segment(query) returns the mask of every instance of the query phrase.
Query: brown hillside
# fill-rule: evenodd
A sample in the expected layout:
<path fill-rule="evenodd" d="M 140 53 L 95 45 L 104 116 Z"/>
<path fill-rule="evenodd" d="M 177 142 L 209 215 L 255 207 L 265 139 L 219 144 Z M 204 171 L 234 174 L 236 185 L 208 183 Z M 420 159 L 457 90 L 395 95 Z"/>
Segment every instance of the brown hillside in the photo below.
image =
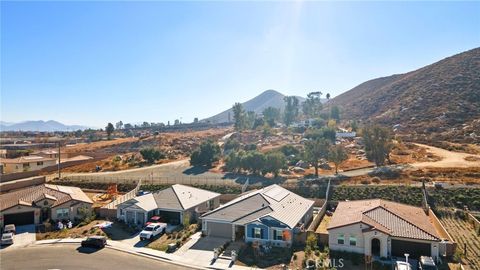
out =
<path fill-rule="evenodd" d="M 409 134 L 417 139 L 423 139 L 449 140 L 459 142 L 480 142 L 480 47 L 472 50 L 458 54 L 422 68 L 408 73 L 370 80 L 334 98 L 331 102 L 341 107 L 345 119 L 357 119 L 368 122 L 372 121 L 390 126 L 401 124 L 400 133 Z"/>

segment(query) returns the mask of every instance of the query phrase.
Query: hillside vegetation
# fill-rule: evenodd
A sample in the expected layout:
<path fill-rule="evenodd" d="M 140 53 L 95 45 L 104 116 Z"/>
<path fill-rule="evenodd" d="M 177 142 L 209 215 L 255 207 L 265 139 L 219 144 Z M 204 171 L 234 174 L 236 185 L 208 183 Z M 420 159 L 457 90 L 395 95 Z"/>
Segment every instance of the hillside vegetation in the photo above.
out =
<path fill-rule="evenodd" d="M 458 54 L 414 71 L 368 81 L 334 98 L 331 102 L 342 107 L 343 117 L 349 119 L 359 119 L 363 121 L 371 121 L 392 126 L 400 123 L 399 132 L 405 134 L 418 141 L 445 140 L 456 142 L 480 142 L 480 47 L 466 52 Z"/>

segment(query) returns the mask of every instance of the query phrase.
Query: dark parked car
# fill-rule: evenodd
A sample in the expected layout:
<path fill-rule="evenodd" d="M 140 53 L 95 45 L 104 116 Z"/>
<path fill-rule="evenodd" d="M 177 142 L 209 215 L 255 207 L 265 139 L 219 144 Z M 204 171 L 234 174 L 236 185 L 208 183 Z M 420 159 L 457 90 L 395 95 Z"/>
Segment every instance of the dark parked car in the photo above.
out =
<path fill-rule="evenodd" d="M 102 236 L 91 236 L 81 242 L 81 244 L 82 247 L 89 247 L 100 248 L 104 248 L 106 244 L 106 237 Z"/>

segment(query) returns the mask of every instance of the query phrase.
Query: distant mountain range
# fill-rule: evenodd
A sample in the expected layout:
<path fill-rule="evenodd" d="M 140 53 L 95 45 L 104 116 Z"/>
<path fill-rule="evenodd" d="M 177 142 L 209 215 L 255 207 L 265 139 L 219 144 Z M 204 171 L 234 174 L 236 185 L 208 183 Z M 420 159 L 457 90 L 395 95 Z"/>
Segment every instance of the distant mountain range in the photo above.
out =
<path fill-rule="evenodd" d="M 462 142 L 480 142 L 480 48 L 476 48 L 447 58 L 440 61 L 411 72 L 370 80 L 334 98 L 330 102 L 341 107 L 342 114 L 345 119 L 356 119 L 374 122 L 392 126 L 399 124 L 401 129 L 414 136 L 429 136 L 431 140 L 446 140 Z"/>
<path fill-rule="evenodd" d="M 245 111 L 253 111 L 258 114 L 262 113 L 265 108 L 270 107 L 274 107 L 283 110 L 285 106 L 284 95 L 278 91 L 272 90 L 267 90 L 259 95 L 241 104 Z M 202 120 L 200 121 L 205 122 L 218 123 L 233 122 L 233 112 L 231 108 L 230 108 L 218 114 Z M 301 103 L 306 99 L 298 96 L 297 97 Z"/>
<path fill-rule="evenodd" d="M 13 123 L 1 121 L 0 124 L 0 131 L 41 131 L 45 132 L 64 131 L 71 131 L 87 129 L 89 127 L 78 125 L 66 125 L 56 121 L 52 120 L 46 121 L 39 120 L 37 121 L 26 121 L 18 123 Z"/>

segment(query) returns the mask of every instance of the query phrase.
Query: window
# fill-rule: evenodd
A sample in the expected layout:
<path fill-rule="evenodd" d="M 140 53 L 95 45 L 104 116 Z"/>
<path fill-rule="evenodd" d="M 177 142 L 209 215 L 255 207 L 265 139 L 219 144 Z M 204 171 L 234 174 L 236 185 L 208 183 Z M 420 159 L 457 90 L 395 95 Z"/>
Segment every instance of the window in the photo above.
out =
<path fill-rule="evenodd" d="M 37 166 L 43 166 L 43 161 L 39 161 L 38 163 L 37 161 Z"/>
<path fill-rule="evenodd" d="M 350 235 L 349 240 L 350 245 L 352 246 L 356 246 L 357 242 L 357 240 L 356 236 L 352 235 Z"/>
<path fill-rule="evenodd" d="M 344 234 L 339 234 L 337 238 L 337 242 L 338 244 L 342 244 L 343 246 L 344 242 Z"/>
<path fill-rule="evenodd" d="M 57 218 L 68 218 L 69 216 L 69 209 L 67 208 L 61 208 L 56 210 Z"/>
<path fill-rule="evenodd" d="M 24 163 L 22 164 L 23 168 L 29 168 L 30 166 L 30 164 L 28 163 Z"/>
<path fill-rule="evenodd" d="M 124 215 L 124 211 L 121 207 L 119 210 L 120 212 L 120 216 L 123 216 Z"/>
<path fill-rule="evenodd" d="M 274 229 L 274 240 L 284 240 L 283 237 L 283 230 L 276 229 L 275 231 Z"/>
<path fill-rule="evenodd" d="M 262 238 L 262 229 L 260 228 L 254 228 L 254 238 Z"/>
<path fill-rule="evenodd" d="M 208 200 L 206 203 L 208 209 L 212 210 L 214 206 L 214 200 L 212 199 L 213 200 Z"/>

